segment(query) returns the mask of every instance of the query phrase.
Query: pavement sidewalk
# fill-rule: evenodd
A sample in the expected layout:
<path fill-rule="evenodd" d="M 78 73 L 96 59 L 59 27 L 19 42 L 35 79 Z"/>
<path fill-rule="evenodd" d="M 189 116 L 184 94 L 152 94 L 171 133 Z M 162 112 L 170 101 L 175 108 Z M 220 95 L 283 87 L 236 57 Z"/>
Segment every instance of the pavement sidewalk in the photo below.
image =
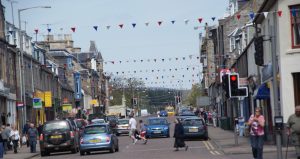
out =
<path fill-rule="evenodd" d="M 220 149 L 226 154 L 250 154 L 252 153 L 252 149 L 251 149 L 249 137 L 242 137 L 238 136 L 238 143 L 237 145 L 235 144 L 234 133 L 232 130 L 224 130 L 218 127 L 215 128 L 211 126 L 208 126 L 208 131 L 209 137 L 216 146 Z M 268 143 L 264 143 L 264 153 L 272 153 L 272 152 L 276 153 L 277 151 L 276 145 Z M 293 146 L 289 146 L 288 151 L 289 154 L 295 154 L 295 149 Z M 285 155 L 286 151 L 286 147 L 282 147 L 282 154 Z"/>
<path fill-rule="evenodd" d="M 4 155 L 4 159 L 29 159 L 39 155 L 40 153 L 39 143 L 38 142 L 36 148 L 37 152 L 35 153 L 30 153 L 30 147 L 28 147 L 25 145 L 24 145 L 20 148 L 18 149 L 18 153 L 16 154 L 12 151 L 8 151 L 7 154 Z"/>

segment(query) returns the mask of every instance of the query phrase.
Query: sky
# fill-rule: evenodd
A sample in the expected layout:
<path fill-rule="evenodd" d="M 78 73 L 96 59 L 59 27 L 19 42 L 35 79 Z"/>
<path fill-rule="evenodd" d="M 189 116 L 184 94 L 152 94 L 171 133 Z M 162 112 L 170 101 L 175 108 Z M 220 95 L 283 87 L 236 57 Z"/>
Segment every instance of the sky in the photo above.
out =
<path fill-rule="evenodd" d="M 18 21 L 17 10 L 37 6 L 52 6 L 48 9 L 44 8 L 38 8 L 27 10 L 21 12 L 22 29 L 25 29 L 24 21 L 26 21 L 26 31 L 28 35 L 35 37 L 34 30 L 39 29 L 38 40 L 42 40 L 43 36 L 47 34 L 47 24 L 51 30 L 51 34 L 72 34 L 75 47 L 81 47 L 83 51 L 88 51 L 90 41 L 94 40 L 106 63 L 104 67 L 104 71 L 115 76 L 130 77 L 134 77 L 143 79 L 147 86 L 156 87 L 163 87 L 182 88 L 189 89 L 193 83 L 199 82 L 202 70 L 201 64 L 197 58 L 199 55 L 199 34 L 204 33 L 203 28 L 204 24 L 215 25 L 218 19 L 224 15 L 228 6 L 228 0 L 14 0 L 13 6 L 14 14 L 14 23 L 18 27 Z M 5 8 L 5 14 L 6 20 L 12 23 L 12 9 L 8 0 L 1 0 Z M 197 18 L 204 18 L 200 24 Z M 76 28 L 75 32 L 71 31 L 72 26 Z M 136 27 L 132 28 L 132 23 L 136 23 Z M 214 22 L 211 17 L 217 17 Z M 98 26 L 97 31 L 92 26 Z M 174 25 L 170 22 L 175 19 Z M 123 23 L 123 28 L 118 27 Z M 162 22 L 159 27 L 158 21 Z M 149 22 L 148 27 L 144 24 Z M 109 25 L 110 29 L 105 28 Z M 165 59 L 163 63 L 161 59 Z M 201 29 L 194 29 L 198 27 Z"/>

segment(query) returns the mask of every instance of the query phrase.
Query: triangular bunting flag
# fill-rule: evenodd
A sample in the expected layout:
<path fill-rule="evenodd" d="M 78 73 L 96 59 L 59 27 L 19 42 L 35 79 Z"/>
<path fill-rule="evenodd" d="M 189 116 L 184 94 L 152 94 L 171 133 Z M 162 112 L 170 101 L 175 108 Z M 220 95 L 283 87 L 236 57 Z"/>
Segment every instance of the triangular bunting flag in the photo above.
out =
<path fill-rule="evenodd" d="M 98 27 L 99 26 L 93 26 L 93 27 L 97 32 Z"/>
<path fill-rule="evenodd" d="M 123 24 L 119 24 L 119 26 L 122 30 L 123 27 Z"/>
<path fill-rule="evenodd" d="M 242 15 L 238 14 L 236 16 L 238 20 L 242 17 L 240 16 Z"/>
<path fill-rule="evenodd" d="M 132 23 L 133 28 L 135 28 L 136 24 L 137 23 Z"/>
<path fill-rule="evenodd" d="M 110 28 L 110 26 L 106 26 L 106 29 L 109 30 Z"/>
<path fill-rule="evenodd" d="M 37 29 L 36 29 L 34 30 L 37 35 L 39 30 Z"/>
<path fill-rule="evenodd" d="M 13 32 L 13 31 L 9 31 L 9 32 L 12 36 Z"/>
<path fill-rule="evenodd" d="M 174 24 L 175 22 L 175 20 L 172 20 L 171 23 Z"/>
<path fill-rule="evenodd" d="M 145 25 L 148 26 L 149 24 L 149 22 L 146 22 Z"/>
<path fill-rule="evenodd" d="M 279 17 L 283 16 L 282 15 L 282 11 L 281 10 L 277 12 Z"/>
<path fill-rule="evenodd" d="M 185 24 L 187 25 L 189 21 L 190 20 L 184 20 Z"/>
<path fill-rule="evenodd" d="M 268 12 L 263 12 L 265 18 L 267 18 L 268 14 Z"/>
<path fill-rule="evenodd" d="M 251 19 L 252 20 L 253 20 L 255 16 L 254 12 L 250 12 L 249 15 L 249 16 Z"/>
<path fill-rule="evenodd" d="M 162 23 L 162 21 L 158 21 L 158 22 L 159 27 Z"/>
<path fill-rule="evenodd" d="M 75 32 L 77 30 L 75 29 L 77 28 L 73 27 L 71 28 L 72 32 Z"/>
<path fill-rule="evenodd" d="M 212 17 L 212 20 L 215 21 L 215 18 L 217 17 Z"/>
<path fill-rule="evenodd" d="M 201 23 L 203 19 L 202 18 L 198 18 L 199 23 Z"/>
<path fill-rule="evenodd" d="M 49 28 L 47 30 L 49 34 L 51 31 L 51 29 Z"/>

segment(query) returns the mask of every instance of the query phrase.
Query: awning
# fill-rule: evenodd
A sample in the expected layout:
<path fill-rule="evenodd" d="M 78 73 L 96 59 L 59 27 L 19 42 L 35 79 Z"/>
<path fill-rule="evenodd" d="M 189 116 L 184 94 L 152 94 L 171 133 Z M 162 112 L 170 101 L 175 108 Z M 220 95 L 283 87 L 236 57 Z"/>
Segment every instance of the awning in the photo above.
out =
<path fill-rule="evenodd" d="M 261 85 L 258 89 L 257 93 L 255 97 L 255 99 L 262 100 L 271 98 L 270 97 L 270 89 L 268 88 L 266 83 L 265 83 Z"/>

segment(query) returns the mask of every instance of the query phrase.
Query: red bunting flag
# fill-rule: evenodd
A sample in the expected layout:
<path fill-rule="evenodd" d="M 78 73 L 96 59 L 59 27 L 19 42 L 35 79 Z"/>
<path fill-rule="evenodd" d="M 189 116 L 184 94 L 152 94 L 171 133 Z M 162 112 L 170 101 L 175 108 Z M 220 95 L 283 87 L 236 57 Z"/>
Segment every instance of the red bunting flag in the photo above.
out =
<path fill-rule="evenodd" d="M 281 10 L 277 12 L 279 17 L 283 16 L 282 15 L 282 11 Z"/>
<path fill-rule="evenodd" d="M 77 28 L 73 27 L 71 28 L 72 32 L 75 32 L 77 30 L 75 29 Z"/>
<path fill-rule="evenodd" d="M 201 23 L 203 19 L 202 18 L 198 18 L 199 23 Z"/>
<path fill-rule="evenodd" d="M 238 20 L 242 17 L 240 16 L 242 15 L 238 14 L 236 16 Z"/>
<path fill-rule="evenodd" d="M 119 26 L 122 30 L 123 27 L 123 24 L 119 24 Z"/>
<path fill-rule="evenodd" d="M 37 35 L 39 30 L 37 29 L 36 29 L 34 30 Z"/>
<path fill-rule="evenodd" d="M 158 22 L 159 27 L 162 23 L 162 21 L 158 21 Z"/>

